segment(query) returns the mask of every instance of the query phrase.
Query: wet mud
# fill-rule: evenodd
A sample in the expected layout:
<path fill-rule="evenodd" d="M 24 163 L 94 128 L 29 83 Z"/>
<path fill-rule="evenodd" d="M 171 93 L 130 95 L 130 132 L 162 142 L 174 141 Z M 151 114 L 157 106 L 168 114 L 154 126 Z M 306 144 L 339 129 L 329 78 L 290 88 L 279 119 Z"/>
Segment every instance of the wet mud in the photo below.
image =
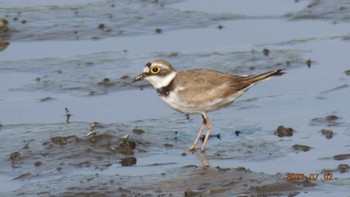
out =
<path fill-rule="evenodd" d="M 29 41 L 38 40 L 97 40 L 112 37 L 116 37 L 135 36 L 143 34 L 157 34 L 171 30 L 201 27 L 219 23 L 219 22 L 244 17 L 229 13 L 219 14 L 210 14 L 196 11 L 188 12 L 172 8 L 168 5 L 181 1 L 120 1 L 116 2 L 110 1 L 88 2 L 75 5 L 62 5 L 56 6 L 52 5 L 32 7 L 6 8 L 1 8 L 2 17 L 8 22 L 7 26 L 9 30 L 1 37 L 10 40 L 25 40 Z"/>
<path fill-rule="evenodd" d="M 350 11 L 350 3 L 347 1 L 338 1 L 332 2 L 325 0 L 310 0 L 306 8 L 300 11 L 293 13 L 286 14 L 286 16 L 291 18 L 300 20 L 301 19 L 312 19 L 329 20 L 335 23 L 340 22 L 349 22 L 350 20 L 349 9 Z"/>
<path fill-rule="evenodd" d="M 2 173 L 12 169 L 16 174 L 12 181 L 26 181 L 25 185 L 21 189 L 6 194 L 10 196 L 27 195 L 79 196 L 92 195 L 114 196 L 115 194 L 122 195 L 134 195 L 138 196 L 157 195 L 191 196 L 212 195 L 248 194 L 267 195 L 289 195 L 304 190 L 305 186 L 300 182 L 287 181 L 285 174 L 279 173 L 272 175 L 261 172 L 255 172 L 243 167 L 235 168 L 222 168 L 218 166 L 200 165 L 211 161 L 205 153 L 196 152 L 201 160 L 192 165 L 175 166 L 164 172 L 160 172 L 150 175 L 128 176 L 127 174 L 119 175 L 115 171 L 117 166 L 123 167 L 138 166 L 137 160 L 144 157 L 158 149 L 173 149 L 180 150 L 183 145 L 176 143 L 178 139 L 168 137 L 169 133 L 161 136 L 156 132 L 148 132 L 142 129 L 127 126 L 111 124 L 103 124 L 94 122 L 84 137 L 83 132 L 78 135 L 58 135 L 54 132 L 48 139 L 46 133 L 37 133 L 33 131 L 18 144 L 18 150 L 9 154 L 8 159 L 3 166 Z M 80 133 L 74 130 L 86 125 L 81 123 L 64 123 L 60 125 L 51 125 L 51 129 L 59 133 L 64 132 L 62 127 L 71 127 L 73 133 Z M 147 165 L 156 169 L 163 166 L 173 165 L 155 161 Z M 72 172 L 77 171 L 91 171 L 95 172 L 91 174 L 87 173 L 78 174 Z M 42 178 L 48 181 L 32 184 L 30 180 L 41 180 Z M 192 154 L 184 152 L 181 157 L 185 159 Z M 221 155 L 216 157 L 224 157 L 226 151 L 221 151 Z M 26 126 L 15 126 L 24 129 L 30 129 Z M 29 127 L 32 129 L 41 127 L 37 125 Z M 13 149 L 11 145 L 7 150 Z M 92 127 L 95 132 L 90 132 Z M 37 138 L 31 138 L 34 134 Z M 163 143 L 167 142 L 168 146 Z M 40 189 L 45 186 L 44 190 Z"/>

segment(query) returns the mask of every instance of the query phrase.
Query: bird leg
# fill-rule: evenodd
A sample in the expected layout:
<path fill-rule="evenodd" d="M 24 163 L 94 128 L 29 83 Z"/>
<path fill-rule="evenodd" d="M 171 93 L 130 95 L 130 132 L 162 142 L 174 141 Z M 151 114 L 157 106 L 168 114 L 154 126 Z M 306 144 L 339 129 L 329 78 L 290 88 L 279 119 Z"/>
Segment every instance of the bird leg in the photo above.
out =
<path fill-rule="evenodd" d="M 201 127 L 199 131 L 196 139 L 193 144 L 193 145 L 188 148 L 189 151 L 195 151 L 197 149 L 197 145 L 202 133 L 202 132 L 204 129 L 207 123 L 207 120 L 203 114 L 202 113 L 202 117 L 203 121 Z"/>
<path fill-rule="evenodd" d="M 204 139 L 204 141 L 202 145 L 201 150 L 203 152 L 205 152 L 205 147 L 211 133 L 212 129 L 212 127 L 211 122 L 206 113 L 203 113 L 202 115 L 203 119 L 207 120 L 205 121 L 207 124 L 208 129 Z"/>

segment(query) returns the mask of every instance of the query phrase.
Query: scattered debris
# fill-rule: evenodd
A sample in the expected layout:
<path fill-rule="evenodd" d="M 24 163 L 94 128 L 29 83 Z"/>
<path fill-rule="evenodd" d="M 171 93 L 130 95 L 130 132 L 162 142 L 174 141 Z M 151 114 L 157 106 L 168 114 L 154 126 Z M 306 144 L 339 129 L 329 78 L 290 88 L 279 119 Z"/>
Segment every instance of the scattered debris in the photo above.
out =
<path fill-rule="evenodd" d="M 220 134 L 210 135 L 209 136 L 209 140 L 211 138 L 215 138 L 215 137 L 220 140 L 221 140 L 221 134 L 219 133 Z M 204 142 L 205 136 L 206 135 L 202 135 L 200 138 L 201 141 Z"/>
<path fill-rule="evenodd" d="M 45 102 L 50 101 L 55 99 L 51 97 L 47 97 L 40 99 L 41 102 Z"/>
<path fill-rule="evenodd" d="M 126 134 L 122 136 L 121 135 L 120 139 L 125 140 L 129 140 L 129 136 L 130 135 Z"/>
<path fill-rule="evenodd" d="M 114 85 L 114 83 L 108 78 L 104 78 L 102 81 L 97 83 L 97 85 L 106 87 L 110 87 Z"/>
<path fill-rule="evenodd" d="M 9 30 L 8 25 L 8 21 L 5 19 L 0 18 L 0 30 L 4 32 L 8 32 Z"/>
<path fill-rule="evenodd" d="M 72 141 L 72 140 L 77 142 L 78 140 L 79 142 L 79 138 L 75 135 L 71 135 L 66 137 L 58 136 L 52 137 L 50 138 L 51 142 L 55 143 L 53 144 L 65 145 L 71 141 Z"/>
<path fill-rule="evenodd" d="M 346 75 L 350 76 L 350 69 L 348 70 L 346 70 L 345 73 Z"/>
<path fill-rule="evenodd" d="M 223 25 L 219 25 L 216 27 L 220 30 L 221 30 L 225 27 Z"/>
<path fill-rule="evenodd" d="M 263 53 L 265 56 L 269 56 L 270 52 L 270 50 L 266 48 L 263 49 Z"/>
<path fill-rule="evenodd" d="M 310 150 L 311 148 L 311 147 L 304 145 L 302 145 L 296 144 L 292 146 L 293 149 L 297 151 L 301 151 L 306 152 Z"/>
<path fill-rule="evenodd" d="M 98 29 L 103 30 L 105 29 L 105 26 L 102 22 L 100 25 L 99 23 Z"/>
<path fill-rule="evenodd" d="M 89 131 L 85 136 L 87 137 L 92 136 L 93 136 L 97 134 L 94 130 Z"/>
<path fill-rule="evenodd" d="M 90 124 L 90 128 L 89 132 L 84 136 L 92 136 L 96 135 L 96 133 L 95 129 L 98 128 L 105 128 L 105 126 L 98 122 L 94 122 Z"/>
<path fill-rule="evenodd" d="M 163 147 L 170 148 L 174 146 L 173 144 L 166 143 L 162 145 L 165 146 Z"/>
<path fill-rule="evenodd" d="M 38 175 L 39 174 L 25 173 L 23 174 L 22 174 L 14 178 L 13 180 L 24 179 L 30 179 L 34 177 L 37 177 Z"/>
<path fill-rule="evenodd" d="M 239 134 L 243 132 L 240 131 L 235 131 L 235 135 L 237 136 L 241 135 Z"/>
<path fill-rule="evenodd" d="M 135 128 L 131 131 L 135 134 L 140 135 L 144 133 L 145 133 L 145 131 L 141 129 L 137 128 Z"/>
<path fill-rule="evenodd" d="M 20 153 L 16 151 L 16 152 L 11 153 L 9 158 L 11 161 L 15 161 L 19 159 L 20 157 Z"/>
<path fill-rule="evenodd" d="M 156 28 L 155 31 L 155 33 L 159 34 L 162 33 L 163 30 L 160 28 Z"/>
<path fill-rule="evenodd" d="M 320 172 L 325 174 L 327 173 L 331 173 L 339 171 L 341 173 L 349 172 L 350 166 L 347 164 L 340 164 L 336 167 L 338 168 L 332 169 L 324 169 Z"/>
<path fill-rule="evenodd" d="M 90 124 L 91 130 L 94 130 L 96 128 L 105 128 L 105 127 L 102 123 L 96 122 L 94 122 Z"/>
<path fill-rule="evenodd" d="M 307 61 L 305 62 L 308 68 L 312 68 L 311 67 L 312 62 L 311 59 L 307 59 L 309 60 L 305 60 Z"/>
<path fill-rule="evenodd" d="M 348 172 L 349 172 L 350 166 L 347 164 L 339 164 L 337 168 L 341 173 Z"/>
<path fill-rule="evenodd" d="M 42 162 L 40 161 L 36 161 L 34 164 L 34 166 L 38 167 L 42 165 Z"/>
<path fill-rule="evenodd" d="M 70 123 L 70 119 L 72 115 L 70 112 L 67 107 L 65 107 L 66 115 L 66 123 Z"/>
<path fill-rule="evenodd" d="M 275 133 L 275 135 L 277 135 L 279 137 L 287 137 L 285 136 L 289 137 L 294 135 L 293 134 L 294 130 L 291 128 L 287 128 L 281 125 L 279 126 L 278 127 Z"/>
<path fill-rule="evenodd" d="M 350 154 L 341 154 L 333 156 L 334 160 L 345 160 L 350 158 Z"/>
<path fill-rule="evenodd" d="M 131 77 L 127 75 L 124 75 L 119 78 L 121 79 L 123 80 L 124 79 L 129 79 Z"/>
<path fill-rule="evenodd" d="M 327 139 L 331 139 L 332 138 L 334 133 L 333 132 L 332 130 L 326 129 L 322 129 L 321 132 L 321 134 L 325 136 Z"/>
<path fill-rule="evenodd" d="M 0 52 L 5 50 L 10 44 L 9 42 L 5 42 L 0 40 Z"/>
<path fill-rule="evenodd" d="M 340 119 L 338 116 L 334 115 L 327 115 L 329 116 L 323 117 L 313 118 L 311 121 L 311 126 L 316 126 L 320 125 L 327 124 L 327 126 L 334 126 L 339 124 L 340 123 L 336 121 Z"/>
<path fill-rule="evenodd" d="M 137 160 L 135 157 L 128 157 L 121 159 L 121 160 L 120 162 L 122 166 L 131 166 L 135 164 L 136 164 Z"/>

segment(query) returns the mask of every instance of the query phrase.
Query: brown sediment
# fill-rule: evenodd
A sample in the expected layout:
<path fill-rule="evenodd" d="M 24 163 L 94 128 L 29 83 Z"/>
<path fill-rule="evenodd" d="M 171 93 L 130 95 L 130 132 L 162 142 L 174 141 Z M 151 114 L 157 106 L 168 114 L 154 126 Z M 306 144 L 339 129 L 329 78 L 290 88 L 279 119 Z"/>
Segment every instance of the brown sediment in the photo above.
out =
<path fill-rule="evenodd" d="M 275 135 L 277 135 L 279 137 L 288 137 L 293 136 L 293 134 L 294 130 L 291 128 L 287 128 L 281 125 L 276 129 Z"/>
<path fill-rule="evenodd" d="M 183 177 L 180 176 L 173 180 L 165 181 L 159 183 L 154 187 L 158 194 L 166 195 L 175 194 L 181 194 L 184 196 L 218 195 L 237 195 L 241 194 L 258 195 L 266 195 L 279 193 L 279 195 L 286 195 L 295 192 L 301 188 L 297 183 L 286 181 L 286 180 L 283 174 L 270 175 L 262 173 L 253 172 L 244 168 L 227 168 L 223 170 L 219 168 L 208 168 L 204 171 L 200 170 L 194 170 Z"/>
<path fill-rule="evenodd" d="M 349 164 L 340 164 L 336 167 L 338 168 L 330 169 L 324 169 L 320 172 L 325 174 L 328 173 L 338 172 L 342 173 L 349 172 L 350 167 Z"/>
<path fill-rule="evenodd" d="M 334 160 L 345 160 L 350 158 L 350 154 L 341 154 L 333 156 Z"/>
<path fill-rule="evenodd" d="M 323 125 L 331 126 L 335 126 L 339 124 L 341 124 L 337 121 L 341 118 L 333 114 L 331 115 L 329 115 L 324 117 L 320 117 L 314 118 L 310 121 L 310 125 L 312 126 Z"/>
<path fill-rule="evenodd" d="M 296 144 L 292 146 L 293 149 L 297 151 L 302 151 L 306 152 L 310 150 L 311 148 L 311 147 L 304 145 Z"/>
<path fill-rule="evenodd" d="M 322 129 L 321 132 L 322 135 L 324 136 L 328 139 L 334 138 L 333 137 L 334 134 L 332 130 L 328 129 Z"/>

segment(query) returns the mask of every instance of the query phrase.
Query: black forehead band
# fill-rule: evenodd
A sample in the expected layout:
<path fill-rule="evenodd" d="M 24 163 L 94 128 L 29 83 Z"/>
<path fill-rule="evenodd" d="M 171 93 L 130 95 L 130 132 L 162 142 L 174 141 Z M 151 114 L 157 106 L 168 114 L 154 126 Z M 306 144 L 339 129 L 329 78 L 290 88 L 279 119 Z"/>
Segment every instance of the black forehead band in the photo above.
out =
<path fill-rule="evenodd" d="M 144 66 L 147 66 L 149 69 L 152 64 L 149 62 Z"/>

